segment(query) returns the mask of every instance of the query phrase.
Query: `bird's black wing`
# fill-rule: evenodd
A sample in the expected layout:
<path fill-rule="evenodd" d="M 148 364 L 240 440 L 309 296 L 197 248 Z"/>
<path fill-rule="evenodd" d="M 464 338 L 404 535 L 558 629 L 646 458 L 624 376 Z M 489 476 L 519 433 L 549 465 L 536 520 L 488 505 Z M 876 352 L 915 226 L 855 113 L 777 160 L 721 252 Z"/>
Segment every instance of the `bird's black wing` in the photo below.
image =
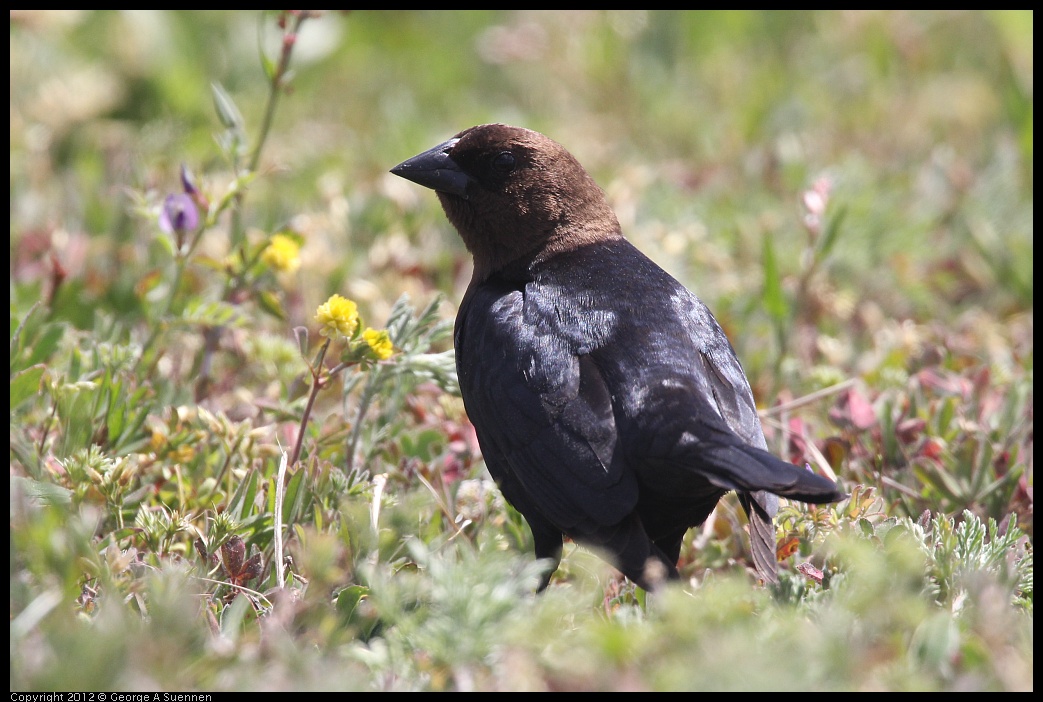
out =
<path fill-rule="evenodd" d="M 492 278 L 469 291 L 459 313 L 456 331 L 457 364 L 465 407 L 477 433 L 487 464 L 508 500 L 531 521 L 551 523 L 566 534 L 603 541 L 598 535 L 603 527 L 621 524 L 634 510 L 639 495 L 635 479 L 626 469 L 616 429 L 611 397 L 599 370 L 582 347 L 582 341 L 563 333 L 555 307 L 562 301 L 544 299 L 538 285 L 509 285 Z"/>
<path fill-rule="evenodd" d="M 700 350 L 698 358 L 707 379 L 714 404 L 729 427 L 747 444 L 763 449 L 767 448 L 751 387 L 732 347 L 715 320 L 713 339 Z M 776 534 L 773 520 L 780 504 L 775 493 L 759 490 L 754 492 L 739 491 L 738 497 L 749 521 L 752 560 L 757 573 L 767 582 L 777 582 Z M 701 320 L 710 313 L 706 310 L 696 313 Z M 692 306 L 703 306 L 700 300 L 695 300 Z"/>
<path fill-rule="evenodd" d="M 686 304 L 690 308 L 686 319 L 700 330 L 698 360 L 706 380 L 709 398 L 731 430 L 743 441 L 746 446 L 715 449 L 715 464 L 735 466 L 736 475 L 742 475 L 748 486 L 761 489 L 738 489 L 739 500 L 749 519 L 752 557 L 757 572 L 766 582 L 775 582 L 777 578 L 776 535 L 773 521 L 778 509 L 778 493 L 816 503 L 835 500 L 840 494 L 830 482 L 784 462 L 768 452 L 751 388 L 732 346 L 716 321 L 698 298 L 689 294 Z"/>

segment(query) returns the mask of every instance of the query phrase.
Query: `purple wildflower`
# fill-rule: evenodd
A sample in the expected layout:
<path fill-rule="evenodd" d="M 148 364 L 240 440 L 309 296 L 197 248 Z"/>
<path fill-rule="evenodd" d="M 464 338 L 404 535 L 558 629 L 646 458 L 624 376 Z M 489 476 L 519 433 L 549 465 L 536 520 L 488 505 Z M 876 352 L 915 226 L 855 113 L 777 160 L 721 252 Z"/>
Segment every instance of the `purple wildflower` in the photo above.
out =
<path fill-rule="evenodd" d="M 194 180 L 192 174 L 184 164 L 182 164 L 180 170 L 180 178 L 185 193 L 194 196 L 196 195 L 198 191 L 194 184 Z"/>
<path fill-rule="evenodd" d="M 187 194 L 170 194 L 165 200 L 159 218 L 159 226 L 163 231 L 180 235 L 196 229 L 199 224 L 199 217 L 198 210 L 191 196 Z"/>

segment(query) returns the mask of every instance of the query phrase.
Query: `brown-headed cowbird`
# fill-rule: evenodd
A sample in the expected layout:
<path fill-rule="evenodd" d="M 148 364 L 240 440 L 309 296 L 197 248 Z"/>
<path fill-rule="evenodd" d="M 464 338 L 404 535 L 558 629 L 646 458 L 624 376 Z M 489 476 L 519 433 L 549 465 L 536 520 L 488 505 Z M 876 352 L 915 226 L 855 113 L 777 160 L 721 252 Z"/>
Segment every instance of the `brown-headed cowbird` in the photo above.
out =
<path fill-rule="evenodd" d="M 487 467 L 507 500 L 525 517 L 532 531 L 536 556 L 551 560 L 538 589 L 546 588 L 561 559 L 563 535 L 607 553 L 623 574 L 648 591 L 665 577 L 675 578 L 682 540 L 687 530 L 704 522 L 725 492 L 735 489 L 749 518 L 754 568 L 765 581 L 776 581 L 776 544 L 773 520 L 780 495 L 811 503 L 829 503 L 845 497 L 832 481 L 769 454 L 750 387 L 730 342 L 705 304 L 626 240 L 602 190 L 567 150 L 541 133 L 501 124 L 475 126 L 393 168 L 392 173 L 435 190 L 446 215 L 473 256 L 474 273 L 459 309 L 455 327 L 456 362 L 465 409 L 474 426 Z"/>

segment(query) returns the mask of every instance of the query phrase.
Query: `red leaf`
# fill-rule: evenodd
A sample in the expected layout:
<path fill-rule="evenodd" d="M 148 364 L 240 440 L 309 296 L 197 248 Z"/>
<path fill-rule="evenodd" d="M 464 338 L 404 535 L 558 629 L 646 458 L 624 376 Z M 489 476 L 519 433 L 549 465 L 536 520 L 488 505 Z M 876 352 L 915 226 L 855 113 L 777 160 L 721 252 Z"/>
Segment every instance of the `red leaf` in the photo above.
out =
<path fill-rule="evenodd" d="M 841 426 L 848 426 L 860 430 L 865 430 L 875 426 L 877 422 L 876 415 L 871 403 L 860 393 L 852 388 L 840 396 L 837 402 L 829 413 L 831 420 Z"/>
<path fill-rule="evenodd" d="M 917 374 L 918 381 L 925 387 L 932 388 L 947 394 L 958 395 L 964 398 L 968 397 L 972 388 L 971 382 L 965 378 L 949 373 L 943 373 L 933 368 L 925 368 Z"/>
<path fill-rule="evenodd" d="M 921 449 L 921 455 L 936 461 L 939 461 L 943 452 L 943 445 L 934 439 L 927 439 L 924 443 Z"/>
<path fill-rule="evenodd" d="M 823 583 L 824 573 L 810 563 L 805 562 L 797 565 L 797 570 L 807 578 L 819 584 Z"/>
<path fill-rule="evenodd" d="M 783 560 L 787 559 L 796 553 L 799 548 L 800 540 L 795 536 L 788 536 L 778 543 L 776 551 L 777 560 Z"/>
<path fill-rule="evenodd" d="M 926 420 L 919 418 L 908 418 L 899 422 L 896 428 L 896 433 L 898 437 L 903 443 L 908 444 L 913 443 L 919 439 L 926 426 Z"/>
<path fill-rule="evenodd" d="M 820 447 L 820 451 L 825 457 L 830 466 L 835 470 L 841 467 L 850 450 L 850 444 L 839 437 L 829 437 L 824 441 Z"/>
<path fill-rule="evenodd" d="M 242 571 L 245 553 L 245 544 L 240 536 L 234 534 L 226 543 L 221 546 L 221 553 L 225 571 L 231 577 L 238 577 Z"/>

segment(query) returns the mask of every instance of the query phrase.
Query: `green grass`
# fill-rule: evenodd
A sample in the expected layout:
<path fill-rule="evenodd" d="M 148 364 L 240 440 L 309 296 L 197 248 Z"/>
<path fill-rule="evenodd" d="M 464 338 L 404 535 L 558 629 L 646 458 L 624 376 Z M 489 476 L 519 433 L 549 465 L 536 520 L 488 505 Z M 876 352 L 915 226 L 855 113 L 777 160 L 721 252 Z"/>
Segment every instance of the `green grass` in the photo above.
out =
<path fill-rule="evenodd" d="M 11 14 L 11 596 L 11 690 L 228 690 L 1031 690 L 1033 686 L 1033 14 L 1021 11 L 711 12 L 328 12 L 313 18 L 242 12 L 17 11 Z M 780 584 L 766 589 L 752 582 L 738 502 L 726 498 L 707 528 L 690 533 L 680 556 L 684 582 L 651 597 L 624 582 L 590 552 L 570 544 L 549 591 L 536 598 L 530 533 L 489 480 L 456 388 L 450 330 L 470 261 L 430 193 L 386 173 L 390 167 L 470 125 L 499 120 L 541 130 L 573 151 L 607 192 L 629 238 L 706 300 L 732 338 L 762 408 L 770 446 L 781 455 L 836 475 L 852 499 L 824 509 L 786 503 L 779 517 Z M 336 293 L 356 302 L 361 324 L 346 338 L 320 336 L 315 309 Z M 201 218 L 180 229 L 160 225 L 164 201 L 185 192 L 183 166 Z M 396 352 L 383 361 L 368 328 L 387 331 Z M 300 21 L 295 43 L 282 39 Z"/>

